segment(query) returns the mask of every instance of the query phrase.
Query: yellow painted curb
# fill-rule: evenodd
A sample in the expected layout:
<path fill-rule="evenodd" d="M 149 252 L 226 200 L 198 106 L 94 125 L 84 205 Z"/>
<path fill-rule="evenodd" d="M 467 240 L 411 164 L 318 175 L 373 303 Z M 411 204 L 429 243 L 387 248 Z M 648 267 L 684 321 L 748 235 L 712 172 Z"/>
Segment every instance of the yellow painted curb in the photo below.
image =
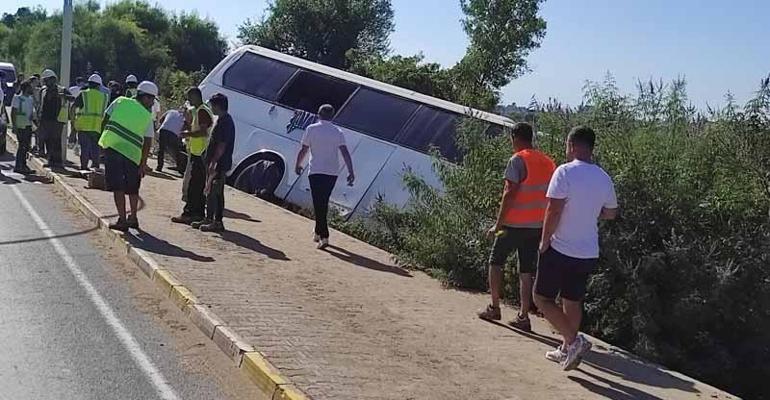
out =
<path fill-rule="evenodd" d="M 179 285 L 180 286 L 173 286 L 169 297 L 174 303 L 178 308 L 184 311 L 188 306 L 198 303 L 197 298 L 193 294 L 187 287 Z"/>
<path fill-rule="evenodd" d="M 310 400 L 310 398 L 302 393 L 302 391 L 295 386 L 290 384 L 291 385 L 281 385 L 279 388 L 279 392 L 273 396 L 275 400 Z"/>
<path fill-rule="evenodd" d="M 278 370 L 267 361 L 261 353 L 257 352 L 244 353 L 240 369 L 265 393 L 269 393 L 273 395 L 279 390 L 280 385 L 287 385 L 289 382 L 282 376 Z"/>
<path fill-rule="evenodd" d="M 152 279 L 161 289 L 166 296 L 170 296 L 173 286 L 181 286 L 181 282 L 176 279 L 168 270 L 159 269 L 154 272 Z"/>
<path fill-rule="evenodd" d="M 228 357 L 234 361 L 239 368 L 242 363 L 242 356 L 247 353 L 255 351 L 254 347 L 244 341 L 234 332 L 226 326 L 220 325 L 215 328 L 212 339 Z"/>

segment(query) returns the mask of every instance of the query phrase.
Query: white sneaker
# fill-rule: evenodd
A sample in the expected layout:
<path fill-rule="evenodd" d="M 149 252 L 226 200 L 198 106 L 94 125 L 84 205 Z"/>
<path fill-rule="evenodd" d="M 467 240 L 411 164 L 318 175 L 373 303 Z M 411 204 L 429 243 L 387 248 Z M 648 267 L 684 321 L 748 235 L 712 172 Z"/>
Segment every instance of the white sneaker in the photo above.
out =
<path fill-rule="evenodd" d="M 322 250 L 329 246 L 329 240 L 325 238 L 324 239 L 320 239 L 320 240 L 317 247 L 318 249 Z"/>
<path fill-rule="evenodd" d="M 581 335 L 579 334 L 574 342 L 568 347 L 566 356 L 562 364 L 563 370 L 567 371 L 572 370 L 578 367 L 582 360 L 583 355 L 590 351 L 592 344 Z"/>
<path fill-rule="evenodd" d="M 318 234 L 314 234 L 313 237 L 313 242 L 317 243 L 321 242 L 319 241 L 321 240 L 319 235 Z"/>
<path fill-rule="evenodd" d="M 562 344 L 555 349 L 551 351 L 549 351 L 545 353 L 545 358 L 550 361 L 558 363 L 562 363 L 565 359 L 567 355 L 567 353 L 563 351 Z"/>

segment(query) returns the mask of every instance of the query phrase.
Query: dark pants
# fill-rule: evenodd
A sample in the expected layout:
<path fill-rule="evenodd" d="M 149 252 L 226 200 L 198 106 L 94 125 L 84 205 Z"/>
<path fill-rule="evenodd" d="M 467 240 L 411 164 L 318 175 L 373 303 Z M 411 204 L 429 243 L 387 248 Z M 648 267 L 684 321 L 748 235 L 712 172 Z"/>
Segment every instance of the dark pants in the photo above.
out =
<path fill-rule="evenodd" d="M 166 152 L 170 154 L 175 161 L 177 169 L 181 168 L 186 165 L 185 155 L 179 150 L 181 149 L 179 138 L 173 132 L 163 129 L 159 131 L 159 145 L 157 157 L 158 157 L 157 165 L 158 169 L 163 169 Z"/>
<path fill-rule="evenodd" d="M 18 146 L 16 154 L 15 169 L 18 170 L 26 170 L 27 168 L 26 161 L 28 153 L 30 149 L 31 135 L 32 134 L 31 127 L 25 128 L 17 128 L 16 133 L 18 142 Z"/>
<path fill-rule="evenodd" d="M 204 217 L 205 213 L 205 207 L 206 199 L 204 193 L 206 178 L 206 172 L 204 162 L 202 156 L 189 155 L 185 172 L 184 180 L 185 184 L 183 188 L 184 192 L 183 199 L 186 203 L 183 211 L 183 215 L 193 217 Z"/>
<path fill-rule="evenodd" d="M 31 133 L 35 140 L 33 149 L 36 149 L 37 153 L 42 156 L 46 154 L 45 149 L 45 142 L 43 134 L 39 126 Z"/>
<path fill-rule="evenodd" d="M 80 166 L 81 170 L 87 170 L 89 167 L 89 160 L 91 163 L 91 168 L 98 168 L 100 164 L 99 160 L 100 156 L 100 148 L 98 145 L 98 133 L 94 132 L 78 132 L 78 141 L 80 145 Z"/>
<path fill-rule="evenodd" d="M 328 214 L 329 199 L 336 183 L 337 176 L 320 174 L 314 174 L 309 176 L 311 191 L 313 202 L 316 225 L 315 226 L 315 233 L 323 239 L 328 239 L 329 235 L 328 222 L 327 220 Z"/>
<path fill-rule="evenodd" d="M 207 197 L 207 204 L 206 208 L 207 214 L 207 219 L 218 222 L 222 222 L 225 206 L 224 189 L 226 177 L 224 172 L 216 172 L 212 184 L 211 189 Z"/>
<path fill-rule="evenodd" d="M 64 124 L 57 121 L 45 121 L 41 121 L 40 128 L 47 151 L 47 158 L 49 165 L 56 166 L 63 166 L 63 161 L 61 151 L 62 143 L 61 145 L 62 133 Z"/>

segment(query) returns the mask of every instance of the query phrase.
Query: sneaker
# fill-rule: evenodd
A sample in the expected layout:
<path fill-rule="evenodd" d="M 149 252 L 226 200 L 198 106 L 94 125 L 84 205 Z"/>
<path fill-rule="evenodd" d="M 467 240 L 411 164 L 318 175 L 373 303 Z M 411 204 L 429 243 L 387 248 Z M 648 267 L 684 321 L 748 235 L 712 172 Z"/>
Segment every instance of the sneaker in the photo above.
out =
<path fill-rule="evenodd" d="M 313 242 L 315 243 L 319 243 L 321 239 L 319 235 L 314 233 L 313 238 Z"/>
<path fill-rule="evenodd" d="M 563 362 L 567 356 L 567 354 L 563 349 L 562 344 L 555 349 L 556 350 L 549 351 L 545 353 L 545 357 L 547 360 L 561 364 Z"/>
<path fill-rule="evenodd" d="M 327 238 L 323 238 L 322 240 L 321 238 L 317 246 L 317 249 L 322 250 L 328 247 L 329 245 L 329 239 Z"/>
<path fill-rule="evenodd" d="M 124 220 L 119 219 L 115 223 L 108 225 L 109 229 L 119 231 L 124 233 L 128 231 L 129 227 L 126 221 Z"/>
<path fill-rule="evenodd" d="M 494 307 L 490 304 L 483 310 L 478 312 L 477 314 L 480 319 L 491 321 L 497 321 L 501 320 L 501 311 L 499 307 Z"/>
<path fill-rule="evenodd" d="M 210 224 L 212 221 L 207 219 L 203 219 L 203 220 L 194 221 L 190 223 L 190 226 L 194 229 L 200 229 L 202 225 Z"/>
<path fill-rule="evenodd" d="M 579 334 L 574 342 L 568 347 L 566 356 L 562 363 L 563 370 L 566 371 L 573 370 L 579 366 L 582 360 L 582 357 L 592 348 L 592 344 L 586 340 L 583 336 Z"/>
<path fill-rule="evenodd" d="M 216 221 L 206 224 L 204 224 L 200 226 L 200 230 L 204 232 L 223 232 L 225 229 L 223 223 L 220 221 Z"/>
<path fill-rule="evenodd" d="M 531 323 L 528 317 L 523 315 L 519 314 L 516 319 L 509 322 L 509 325 L 515 328 L 525 332 L 532 332 Z"/>
<path fill-rule="evenodd" d="M 126 222 L 126 225 L 130 228 L 132 228 L 138 230 L 139 228 L 139 224 L 137 216 L 133 215 L 131 216 L 129 216 Z"/>
<path fill-rule="evenodd" d="M 189 225 L 193 222 L 202 220 L 202 218 L 198 218 L 187 215 L 182 214 L 182 215 L 174 217 L 171 218 L 171 221 L 175 223 L 185 224 Z"/>

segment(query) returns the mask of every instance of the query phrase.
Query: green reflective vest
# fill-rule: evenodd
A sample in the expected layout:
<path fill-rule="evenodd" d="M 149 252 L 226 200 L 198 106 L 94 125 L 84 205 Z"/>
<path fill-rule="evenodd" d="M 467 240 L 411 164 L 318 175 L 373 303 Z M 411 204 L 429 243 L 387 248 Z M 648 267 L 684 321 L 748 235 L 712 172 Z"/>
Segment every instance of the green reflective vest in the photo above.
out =
<path fill-rule="evenodd" d="M 84 132 L 100 132 L 105 110 L 108 105 L 108 95 L 97 89 L 87 89 L 80 92 L 80 95 L 83 103 L 82 107 L 76 109 L 75 115 L 74 126 L 77 131 Z"/>
<path fill-rule="evenodd" d="M 115 102 L 99 141 L 99 146 L 103 148 L 109 148 L 118 152 L 139 166 L 141 161 L 144 138 L 148 125 L 152 123 L 152 114 L 140 103 L 135 99 L 124 97 L 119 97 Z"/>
<path fill-rule="evenodd" d="M 31 126 L 31 116 L 26 114 L 24 111 L 26 107 L 24 105 L 28 102 L 32 103 L 35 100 L 30 96 L 26 96 L 18 95 L 14 97 L 16 97 L 19 104 L 18 108 L 15 108 L 15 116 L 14 127 L 19 128 L 26 128 Z"/>
<path fill-rule="evenodd" d="M 211 125 L 206 132 L 206 136 L 196 137 L 190 137 L 187 144 L 188 150 L 193 156 L 199 156 L 203 154 L 207 147 L 210 133 L 211 133 Z M 193 131 L 200 131 L 200 126 L 198 120 L 198 115 L 200 110 L 204 110 L 208 114 L 213 127 L 213 114 L 209 107 L 205 104 L 202 104 L 194 110 L 192 118 L 191 129 Z"/>
<path fill-rule="evenodd" d="M 70 105 L 68 99 L 64 96 L 60 96 L 61 100 L 61 104 L 59 112 L 57 116 L 57 121 L 63 123 L 64 123 L 68 122 L 69 118 L 69 107 Z"/>

